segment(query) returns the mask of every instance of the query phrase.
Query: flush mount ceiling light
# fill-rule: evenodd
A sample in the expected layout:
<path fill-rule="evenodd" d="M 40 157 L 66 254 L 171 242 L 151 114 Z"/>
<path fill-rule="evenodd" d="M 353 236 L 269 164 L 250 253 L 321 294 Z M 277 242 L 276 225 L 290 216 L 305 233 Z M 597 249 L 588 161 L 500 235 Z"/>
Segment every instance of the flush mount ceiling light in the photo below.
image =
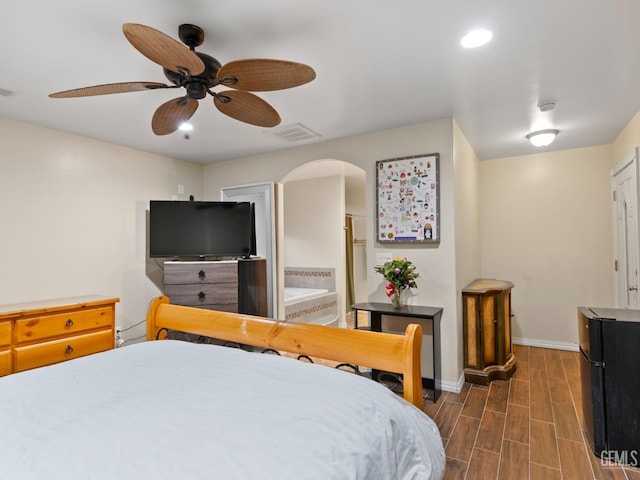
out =
<path fill-rule="evenodd" d="M 490 41 L 492 37 L 492 32 L 488 30 L 481 29 L 471 31 L 464 36 L 460 42 L 463 47 L 468 48 L 476 48 L 480 46 L 484 45 Z"/>
<path fill-rule="evenodd" d="M 545 130 L 541 130 L 529 133 L 526 137 L 530 142 L 533 145 L 537 147 L 544 147 L 550 145 L 554 141 L 556 137 L 560 130 L 554 129 L 547 129 Z"/>

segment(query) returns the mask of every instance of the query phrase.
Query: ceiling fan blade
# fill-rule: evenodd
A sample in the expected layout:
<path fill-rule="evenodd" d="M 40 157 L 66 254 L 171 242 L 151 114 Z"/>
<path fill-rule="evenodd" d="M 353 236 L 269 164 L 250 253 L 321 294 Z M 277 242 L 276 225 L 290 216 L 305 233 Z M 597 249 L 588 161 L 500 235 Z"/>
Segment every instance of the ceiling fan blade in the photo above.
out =
<path fill-rule="evenodd" d="M 267 127 L 272 127 L 280 124 L 280 117 L 276 110 L 264 100 L 257 96 L 249 92 L 232 90 L 227 90 L 222 92 L 214 97 L 214 103 L 217 109 L 224 114 L 230 117 L 243 122 L 258 126 Z"/>
<path fill-rule="evenodd" d="M 248 59 L 229 62 L 220 68 L 217 74 L 217 79 L 221 80 L 228 76 L 236 79 L 235 83 L 221 82 L 237 90 L 254 91 L 269 91 L 290 88 L 302 85 L 311 81 L 316 77 L 315 71 L 310 67 L 304 64 L 282 60 L 260 59 Z"/>
<path fill-rule="evenodd" d="M 157 89 L 170 88 L 166 84 L 155 82 L 124 82 L 91 86 L 75 89 L 53 93 L 48 96 L 52 98 L 68 98 L 90 96 L 141 91 Z"/>
<path fill-rule="evenodd" d="M 190 119 L 197 109 L 199 104 L 197 100 L 186 97 L 180 97 L 171 100 L 161 105 L 155 112 L 152 119 L 152 130 L 157 135 L 166 135 L 175 132 L 182 124 Z"/>
<path fill-rule="evenodd" d="M 194 76 L 204 72 L 205 65 L 195 52 L 171 37 L 153 28 L 144 25 L 129 23 L 123 24 L 123 32 L 130 43 L 141 53 L 149 59 L 167 69 L 188 76 Z"/>

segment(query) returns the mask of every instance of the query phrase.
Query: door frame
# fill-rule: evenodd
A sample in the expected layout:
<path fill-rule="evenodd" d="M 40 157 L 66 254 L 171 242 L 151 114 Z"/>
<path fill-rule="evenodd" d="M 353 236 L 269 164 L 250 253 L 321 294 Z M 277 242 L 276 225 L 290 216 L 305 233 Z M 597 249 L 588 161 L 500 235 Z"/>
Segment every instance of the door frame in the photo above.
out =
<path fill-rule="evenodd" d="M 239 186 L 223 187 L 220 192 L 222 201 L 253 201 L 260 199 L 261 205 L 256 207 L 256 234 L 258 238 L 258 254 L 266 259 L 267 281 L 268 312 L 267 316 L 271 318 L 278 318 L 279 299 L 277 294 L 276 245 L 276 238 L 275 191 L 276 187 L 273 181 Z"/>
<path fill-rule="evenodd" d="M 618 233 L 617 218 L 618 198 L 616 198 L 617 186 L 616 177 L 624 170 L 631 165 L 633 170 L 633 178 L 635 182 L 635 188 L 636 194 L 635 199 L 632 199 L 635 207 L 636 235 L 634 242 L 636 250 L 636 269 L 640 272 L 640 239 L 638 235 L 640 231 L 640 196 L 638 193 L 638 188 L 640 181 L 639 147 L 634 147 L 631 152 L 613 166 L 610 171 L 610 178 L 612 210 L 613 254 L 615 264 L 613 269 L 614 301 L 614 306 L 618 308 L 627 308 L 626 302 L 622 293 L 622 288 L 628 289 L 629 287 L 625 279 L 621 279 L 619 243 L 620 238 Z M 640 305 L 640 292 L 636 291 L 636 305 Z"/>

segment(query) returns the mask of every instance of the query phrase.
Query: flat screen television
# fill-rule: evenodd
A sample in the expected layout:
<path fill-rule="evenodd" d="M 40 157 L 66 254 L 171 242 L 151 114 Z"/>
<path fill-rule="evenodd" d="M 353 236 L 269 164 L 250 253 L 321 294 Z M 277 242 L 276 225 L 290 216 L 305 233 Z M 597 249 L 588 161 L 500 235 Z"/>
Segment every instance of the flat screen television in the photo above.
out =
<path fill-rule="evenodd" d="M 256 254 L 255 221 L 254 204 L 250 202 L 184 201 L 171 201 L 151 200 L 150 204 L 149 225 L 150 257 L 249 257 Z"/>

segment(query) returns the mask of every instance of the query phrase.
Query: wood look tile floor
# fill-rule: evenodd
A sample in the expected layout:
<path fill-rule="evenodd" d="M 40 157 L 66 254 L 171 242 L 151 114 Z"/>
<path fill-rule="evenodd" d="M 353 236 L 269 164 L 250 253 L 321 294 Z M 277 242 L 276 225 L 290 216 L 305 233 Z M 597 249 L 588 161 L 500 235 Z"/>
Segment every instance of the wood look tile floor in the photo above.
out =
<path fill-rule="evenodd" d="M 581 402 L 581 390 L 578 353 L 566 351 L 516 345 L 514 350 L 517 360 L 517 371 L 511 379 L 505 381 L 495 380 L 488 387 L 466 383 L 459 394 L 443 392 L 437 403 L 425 401 L 424 411 L 434 419 L 440 429 L 447 457 L 445 480 L 539 480 L 640 480 L 640 469 L 615 465 L 601 465 L 601 459 L 592 453 L 585 440 Z"/>

